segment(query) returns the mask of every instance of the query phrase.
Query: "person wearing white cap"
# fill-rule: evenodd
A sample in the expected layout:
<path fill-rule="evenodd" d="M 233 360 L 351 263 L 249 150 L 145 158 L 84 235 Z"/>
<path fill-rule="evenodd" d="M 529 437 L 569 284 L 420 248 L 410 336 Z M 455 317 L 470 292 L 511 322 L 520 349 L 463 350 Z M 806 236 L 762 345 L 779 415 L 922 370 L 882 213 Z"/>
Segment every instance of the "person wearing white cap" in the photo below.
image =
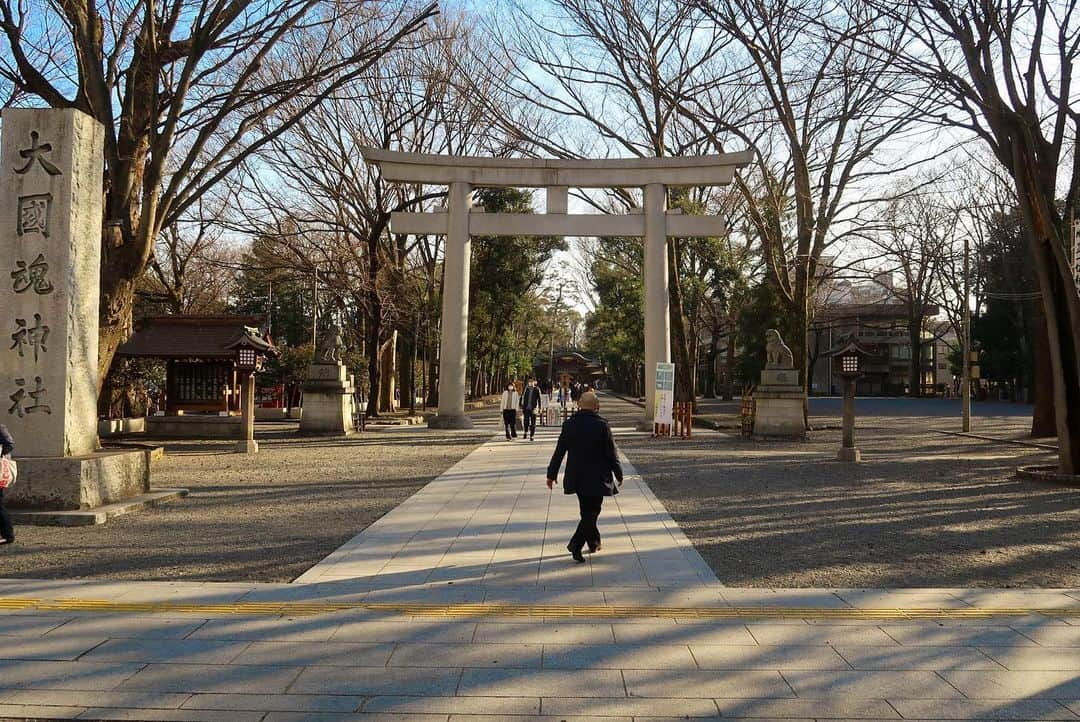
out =
<path fill-rule="evenodd" d="M 590 552 L 599 551 L 601 544 L 597 523 L 604 497 L 616 495 L 623 480 L 623 473 L 608 422 L 599 415 L 599 400 L 594 391 L 583 392 L 578 400 L 579 411 L 563 424 L 557 446 L 547 470 L 547 484 L 549 489 L 553 489 L 564 456 L 568 456 L 563 481 L 564 493 L 578 495 L 580 514 L 579 524 L 567 547 L 575 562 L 585 562 L 582 552 L 587 544 Z"/>

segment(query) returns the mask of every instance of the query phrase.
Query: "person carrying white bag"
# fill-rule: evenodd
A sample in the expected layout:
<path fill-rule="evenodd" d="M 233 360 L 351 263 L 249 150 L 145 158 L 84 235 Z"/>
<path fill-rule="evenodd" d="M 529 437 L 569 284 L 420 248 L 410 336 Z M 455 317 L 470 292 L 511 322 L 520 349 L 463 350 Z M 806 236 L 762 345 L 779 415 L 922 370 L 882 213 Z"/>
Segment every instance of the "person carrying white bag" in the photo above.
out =
<path fill-rule="evenodd" d="M 3 499 L 4 489 L 14 483 L 17 477 L 17 466 L 11 457 L 14 447 L 14 441 L 6 426 L 0 423 L 0 544 L 11 544 L 15 540 L 13 524 L 10 517 L 4 508 Z"/>

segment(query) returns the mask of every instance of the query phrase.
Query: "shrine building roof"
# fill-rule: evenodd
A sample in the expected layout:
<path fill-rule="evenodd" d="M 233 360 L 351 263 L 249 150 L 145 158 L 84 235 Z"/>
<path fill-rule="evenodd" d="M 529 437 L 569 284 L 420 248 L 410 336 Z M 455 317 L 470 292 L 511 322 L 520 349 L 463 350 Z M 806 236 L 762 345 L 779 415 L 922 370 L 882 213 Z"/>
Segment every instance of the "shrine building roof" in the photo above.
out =
<path fill-rule="evenodd" d="M 209 359 L 234 359 L 238 345 L 248 345 L 267 355 L 276 356 L 277 350 L 268 336 L 258 330 L 266 319 L 258 315 L 173 315 L 148 317 L 136 322 L 133 336 L 116 350 L 117 356 L 170 359 L 181 358 Z"/>

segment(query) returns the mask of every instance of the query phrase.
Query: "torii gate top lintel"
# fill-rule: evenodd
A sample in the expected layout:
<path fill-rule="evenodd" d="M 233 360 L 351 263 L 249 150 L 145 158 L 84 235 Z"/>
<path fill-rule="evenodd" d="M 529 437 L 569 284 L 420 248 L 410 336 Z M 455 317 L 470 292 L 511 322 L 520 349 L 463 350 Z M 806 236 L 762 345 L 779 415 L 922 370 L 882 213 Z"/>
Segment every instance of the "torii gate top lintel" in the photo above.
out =
<path fill-rule="evenodd" d="M 366 162 L 380 166 L 384 178 L 388 181 L 429 183 L 435 185 L 448 185 L 455 182 L 465 182 L 478 187 L 537 187 L 606 188 L 636 187 L 657 184 L 676 187 L 726 185 L 731 182 L 735 170 L 750 164 L 754 153 L 749 150 L 739 152 L 701 156 L 663 158 L 573 159 L 497 158 L 410 153 L 366 147 L 361 152 Z"/>

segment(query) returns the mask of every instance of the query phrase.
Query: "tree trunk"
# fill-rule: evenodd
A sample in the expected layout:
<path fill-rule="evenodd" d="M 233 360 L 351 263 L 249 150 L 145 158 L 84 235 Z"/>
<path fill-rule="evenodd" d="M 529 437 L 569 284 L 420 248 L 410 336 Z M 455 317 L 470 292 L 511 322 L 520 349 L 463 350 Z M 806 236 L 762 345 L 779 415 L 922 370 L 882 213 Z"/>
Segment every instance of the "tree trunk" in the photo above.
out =
<path fill-rule="evenodd" d="M 907 326 L 910 352 L 908 380 L 909 388 L 909 396 L 916 398 L 922 396 L 921 370 L 922 364 L 921 351 L 922 347 L 921 322 L 915 322 L 910 318 Z"/>
<path fill-rule="evenodd" d="M 1035 328 L 1034 373 L 1032 380 L 1033 394 L 1033 413 L 1031 431 L 1031 436 L 1035 438 L 1044 438 L 1056 436 L 1056 416 L 1054 404 L 1053 373 L 1050 361 L 1045 317 L 1042 300 L 1038 300 L 1035 304 L 1036 313 Z"/>
<path fill-rule="evenodd" d="M 381 385 L 379 356 L 381 327 L 381 305 L 378 301 L 376 292 L 371 292 L 369 300 L 369 305 L 374 302 L 373 309 L 368 318 L 367 329 L 367 345 L 369 352 L 367 359 L 368 363 L 368 395 L 367 414 L 369 418 L 375 418 L 379 416 L 379 399 L 381 391 Z"/>
<path fill-rule="evenodd" d="M 726 380 L 724 392 L 724 400 L 730 401 L 733 400 L 735 391 L 734 384 L 736 360 L 735 352 L 734 333 L 729 333 L 727 341 L 727 346 L 725 356 L 725 370 Z"/>
<path fill-rule="evenodd" d="M 397 341 L 398 333 L 395 328 L 379 350 L 380 372 L 381 383 L 379 397 L 379 406 L 381 412 L 394 412 L 395 371 L 397 356 Z"/>
<path fill-rule="evenodd" d="M 683 316 L 683 308 L 681 288 L 678 271 L 679 267 L 679 257 L 678 240 L 673 238 L 668 241 L 670 323 L 673 360 L 676 364 L 675 385 L 675 400 L 694 402 L 694 386 L 696 371 L 693 366 L 687 341 L 685 320 Z"/>

